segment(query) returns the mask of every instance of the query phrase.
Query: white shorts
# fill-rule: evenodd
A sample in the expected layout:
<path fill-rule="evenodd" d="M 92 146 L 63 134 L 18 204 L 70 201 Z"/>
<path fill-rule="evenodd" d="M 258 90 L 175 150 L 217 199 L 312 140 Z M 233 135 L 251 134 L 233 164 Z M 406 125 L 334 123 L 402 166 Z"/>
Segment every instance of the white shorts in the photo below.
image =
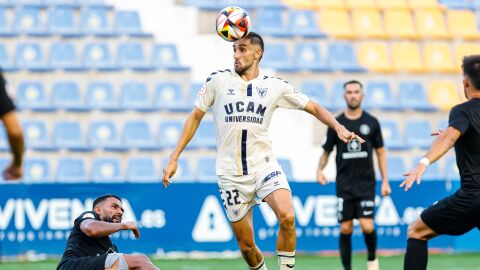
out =
<path fill-rule="evenodd" d="M 276 190 L 283 189 L 291 190 L 284 172 L 282 168 L 277 164 L 273 164 L 258 172 L 246 175 L 219 175 L 219 183 L 220 193 L 228 218 L 232 222 L 236 222 L 242 219 L 252 207 L 262 202 L 264 198 Z"/>

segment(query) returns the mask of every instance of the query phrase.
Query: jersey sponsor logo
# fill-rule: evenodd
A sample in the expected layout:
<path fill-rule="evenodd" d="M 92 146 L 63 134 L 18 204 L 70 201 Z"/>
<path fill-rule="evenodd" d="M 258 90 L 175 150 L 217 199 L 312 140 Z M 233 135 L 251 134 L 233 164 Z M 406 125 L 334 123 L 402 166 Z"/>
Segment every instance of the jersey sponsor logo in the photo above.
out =
<path fill-rule="evenodd" d="M 264 98 L 266 96 L 268 88 L 264 88 L 256 87 L 257 92 L 261 98 Z"/>
<path fill-rule="evenodd" d="M 364 135 L 368 135 L 369 134 L 371 130 L 369 126 L 366 124 L 362 124 L 360 127 L 360 133 Z"/>
<path fill-rule="evenodd" d="M 248 122 L 252 123 L 263 124 L 264 115 L 267 107 L 260 104 L 255 104 L 254 102 L 250 102 L 246 103 L 242 101 L 239 101 L 235 103 L 229 103 L 224 106 L 226 114 L 225 118 L 225 122 Z M 231 115 L 235 113 L 252 113 L 258 116 L 235 115 Z"/>
<path fill-rule="evenodd" d="M 281 171 L 275 171 L 273 172 L 268 175 L 263 179 L 262 184 L 263 184 L 272 179 L 277 177 L 282 174 Z"/>
<path fill-rule="evenodd" d="M 342 153 L 342 158 L 345 159 L 351 159 L 364 158 L 368 157 L 368 152 L 364 151 L 361 151 L 361 147 L 362 149 L 360 142 L 357 140 L 355 139 L 348 142 L 347 147 L 348 152 L 344 153 Z"/>
<path fill-rule="evenodd" d="M 95 216 L 91 213 L 87 213 L 83 215 L 82 218 L 83 219 L 90 218 L 95 219 Z"/>
<path fill-rule="evenodd" d="M 207 87 L 205 83 L 199 91 L 198 94 L 202 96 L 206 94 L 207 90 Z"/>

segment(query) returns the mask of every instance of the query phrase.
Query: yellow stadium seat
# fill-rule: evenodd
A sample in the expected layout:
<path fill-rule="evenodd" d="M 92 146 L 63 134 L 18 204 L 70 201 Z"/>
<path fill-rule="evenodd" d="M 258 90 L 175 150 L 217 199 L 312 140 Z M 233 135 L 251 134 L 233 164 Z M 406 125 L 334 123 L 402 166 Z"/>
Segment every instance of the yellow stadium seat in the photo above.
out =
<path fill-rule="evenodd" d="M 477 24 L 475 16 L 475 13 L 469 10 L 448 10 L 447 15 L 447 25 L 450 33 L 453 37 L 467 39 L 480 39 L 480 34 L 477 28 Z"/>
<path fill-rule="evenodd" d="M 410 10 L 404 9 L 388 9 L 384 11 L 384 19 L 385 31 L 387 35 L 393 38 L 406 38 L 415 39 L 420 38 L 416 30 L 412 14 Z"/>
<path fill-rule="evenodd" d="M 380 13 L 377 9 L 367 8 L 361 8 L 352 10 L 352 22 L 354 30 L 355 35 L 359 37 L 384 38 L 386 37 Z"/>
<path fill-rule="evenodd" d="M 375 0 L 345 0 L 345 3 L 347 7 L 352 8 L 375 8 L 376 6 Z"/>
<path fill-rule="evenodd" d="M 406 0 L 377 0 L 377 6 L 381 8 L 409 8 L 408 4 L 407 4 Z"/>
<path fill-rule="evenodd" d="M 442 12 L 438 10 L 425 9 L 421 9 L 416 11 L 416 24 L 418 29 L 418 33 L 423 37 L 432 38 L 451 38 L 451 35 L 447 31 L 444 16 Z M 417 1 L 422 2 L 423 1 Z"/>
<path fill-rule="evenodd" d="M 430 103 L 435 106 L 445 111 L 458 104 L 460 100 L 456 85 L 453 81 L 445 80 L 440 80 L 438 81 L 434 81 L 429 84 L 428 89 L 428 94 Z"/>
<path fill-rule="evenodd" d="M 443 9 L 443 7 L 439 4 L 437 0 L 409 0 L 409 4 L 411 8 L 416 9 L 420 8 L 425 9 Z"/>
<path fill-rule="evenodd" d="M 361 65 L 366 67 L 370 70 L 378 72 L 390 72 L 393 70 L 391 62 L 389 56 L 388 50 L 385 42 L 365 42 L 360 44 L 359 44 L 357 56 Z"/>
<path fill-rule="evenodd" d="M 407 72 L 425 72 L 425 68 L 423 64 L 421 59 L 420 50 L 416 42 L 408 42 L 397 42 L 392 44 L 391 51 L 392 61 L 393 67 L 397 70 Z"/>
<path fill-rule="evenodd" d="M 315 8 L 323 9 L 324 8 L 346 8 L 343 0 L 313 0 L 313 4 Z"/>
<path fill-rule="evenodd" d="M 457 69 L 454 64 L 453 59 L 453 55 L 449 44 L 444 42 L 429 42 L 424 44 L 424 62 L 427 70 L 435 72 L 457 72 Z"/>
<path fill-rule="evenodd" d="M 457 70 L 461 70 L 462 60 L 464 56 L 472 55 L 476 54 L 480 54 L 480 44 L 476 43 L 460 43 L 455 49 L 455 55 Z"/>
<path fill-rule="evenodd" d="M 353 38 L 353 32 L 351 26 L 350 19 L 349 15 L 347 11 L 343 9 L 323 9 L 320 14 L 319 23 L 319 28 L 324 32 L 338 38 Z"/>
<path fill-rule="evenodd" d="M 303 9 L 311 9 L 315 8 L 314 1 L 315 0 L 282 0 L 282 2 L 292 8 Z"/>

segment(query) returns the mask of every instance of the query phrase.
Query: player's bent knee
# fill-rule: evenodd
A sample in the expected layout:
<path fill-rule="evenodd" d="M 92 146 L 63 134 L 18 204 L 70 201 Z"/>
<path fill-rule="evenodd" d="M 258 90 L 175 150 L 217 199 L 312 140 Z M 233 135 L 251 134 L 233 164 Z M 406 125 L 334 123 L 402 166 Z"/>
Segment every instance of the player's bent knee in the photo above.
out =
<path fill-rule="evenodd" d="M 254 252 L 256 248 L 254 241 L 247 240 L 249 241 L 239 241 L 239 247 L 242 254 L 250 254 Z"/>
<path fill-rule="evenodd" d="M 291 213 L 288 212 L 279 216 L 279 224 L 282 229 L 293 229 L 295 224 L 295 216 L 293 212 Z"/>

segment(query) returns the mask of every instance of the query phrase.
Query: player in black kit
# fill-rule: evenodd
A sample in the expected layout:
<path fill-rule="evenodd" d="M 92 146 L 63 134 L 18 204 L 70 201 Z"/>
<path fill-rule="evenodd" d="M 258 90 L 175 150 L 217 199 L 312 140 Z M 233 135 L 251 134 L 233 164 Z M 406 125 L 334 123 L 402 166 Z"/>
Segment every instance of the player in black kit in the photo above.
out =
<path fill-rule="evenodd" d="M 124 210 L 122 207 L 121 199 L 116 195 L 108 194 L 98 197 L 93 204 L 93 211 L 88 211 L 81 214 L 75 221 L 72 229 L 62 258 L 57 267 L 57 270 L 118 270 L 136 269 L 141 270 L 158 270 L 144 254 L 129 255 L 118 252 L 117 248 L 112 242 L 109 235 L 122 230 L 131 230 L 137 239 L 139 236 L 139 231 L 135 222 L 121 222 Z"/>
<path fill-rule="evenodd" d="M 455 147 L 456 158 L 461 180 L 461 187 L 452 195 L 436 203 L 423 211 L 420 217 L 409 226 L 407 248 L 404 264 L 404 270 L 423 270 L 427 268 L 428 256 L 428 247 L 427 242 L 434 237 L 444 234 L 451 235 L 462 235 L 476 227 L 480 229 L 480 55 L 464 56 L 462 67 L 464 76 L 463 80 L 464 92 L 468 101 L 452 108 L 450 112 L 448 129 L 434 134 L 438 136 L 432 144 L 430 149 L 414 170 L 405 174 L 407 178 L 399 185 L 409 191 L 415 181 L 419 184 L 422 176 L 429 164 L 438 160 L 453 146 Z"/>
<path fill-rule="evenodd" d="M 391 192 L 387 176 L 386 154 L 384 148 L 380 125 L 377 119 L 362 109 L 361 104 L 363 97 L 363 86 L 359 81 L 353 80 L 344 83 L 344 95 L 347 105 L 347 110 L 336 118 L 343 126 L 365 139 L 364 145 L 355 140 L 346 144 L 339 140 L 332 129 L 328 128 L 326 141 L 323 146 L 324 151 L 320 159 L 317 171 L 317 181 L 324 185 L 328 182 L 322 170 L 327 166 L 329 156 L 335 146 L 337 151 L 336 158 L 337 173 L 336 180 L 337 210 L 340 227 L 340 233 L 339 246 L 341 258 L 344 269 L 351 270 L 351 237 L 353 229 L 353 219 L 358 218 L 363 232 L 368 252 L 368 270 L 379 270 L 379 265 L 376 255 L 376 248 L 377 236 L 374 227 L 374 212 L 376 183 L 372 153 L 374 148 L 377 156 L 382 180 L 381 192 L 382 196 L 388 196 Z"/>

